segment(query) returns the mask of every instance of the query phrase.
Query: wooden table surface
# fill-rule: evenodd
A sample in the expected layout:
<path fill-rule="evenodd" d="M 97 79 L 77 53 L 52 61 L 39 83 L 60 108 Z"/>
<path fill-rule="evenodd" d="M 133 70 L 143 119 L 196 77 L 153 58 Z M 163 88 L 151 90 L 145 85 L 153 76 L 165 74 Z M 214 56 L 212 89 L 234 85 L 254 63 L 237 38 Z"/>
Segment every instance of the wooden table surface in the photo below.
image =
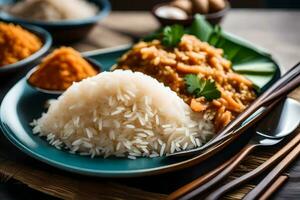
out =
<path fill-rule="evenodd" d="M 222 25 L 224 29 L 251 41 L 252 42 L 267 49 L 279 63 L 282 70 L 284 72 L 295 64 L 300 61 L 300 11 L 272 10 L 232 10 L 225 19 Z M 128 43 L 132 41 L 128 35 L 142 36 L 160 27 L 153 17 L 148 12 L 114 12 L 96 27 L 87 38 L 72 46 L 81 51 L 93 50 L 99 48 L 110 47 Z M 289 171 L 290 177 L 288 181 L 275 197 L 275 199 L 300 199 L 300 158 Z M 3 97 L 3 91 L 7 89 L 4 84 L 4 89 L 0 88 L 0 102 Z M 0 198 L 3 191 L 7 195 L 7 189 L 5 186 L 5 191 L 0 189 Z M 33 192 L 28 190 L 28 196 Z"/>

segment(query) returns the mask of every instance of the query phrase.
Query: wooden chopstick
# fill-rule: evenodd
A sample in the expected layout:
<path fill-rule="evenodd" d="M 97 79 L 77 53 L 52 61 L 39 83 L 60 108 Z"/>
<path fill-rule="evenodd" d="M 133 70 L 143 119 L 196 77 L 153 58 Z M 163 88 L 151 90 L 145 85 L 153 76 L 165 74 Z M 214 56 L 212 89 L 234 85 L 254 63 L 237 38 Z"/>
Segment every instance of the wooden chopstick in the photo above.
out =
<path fill-rule="evenodd" d="M 259 199 L 262 200 L 268 200 L 274 193 L 275 192 L 284 184 L 289 177 L 287 176 L 289 175 L 281 175 L 265 192 Z"/>
<path fill-rule="evenodd" d="M 205 183 L 225 169 L 227 166 L 235 160 L 237 156 L 233 156 L 232 158 L 228 160 L 224 163 L 216 168 L 212 171 L 208 172 L 208 173 L 203 175 L 189 183 L 181 187 L 175 191 L 168 195 L 167 200 L 174 200 L 178 199 L 188 192 L 193 190 L 200 185 L 204 184 Z"/>
<path fill-rule="evenodd" d="M 244 200 L 250 200 L 257 199 L 263 192 L 289 165 L 292 161 L 293 161 L 299 156 L 300 152 L 300 143 L 298 143 L 298 145 L 281 161 L 265 178 L 250 192 L 244 197 Z"/>
<path fill-rule="evenodd" d="M 215 199 L 221 196 L 225 193 L 236 187 L 237 187 L 256 177 L 272 166 L 276 163 L 277 163 L 289 153 L 294 148 L 300 143 L 300 132 L 299 132 L 284 146 L 276 153 L 265 162 L 259 166 L 255 169 L 232 181 L 226 184 L 212 192 L 210 196 L 211 199 Z"/>

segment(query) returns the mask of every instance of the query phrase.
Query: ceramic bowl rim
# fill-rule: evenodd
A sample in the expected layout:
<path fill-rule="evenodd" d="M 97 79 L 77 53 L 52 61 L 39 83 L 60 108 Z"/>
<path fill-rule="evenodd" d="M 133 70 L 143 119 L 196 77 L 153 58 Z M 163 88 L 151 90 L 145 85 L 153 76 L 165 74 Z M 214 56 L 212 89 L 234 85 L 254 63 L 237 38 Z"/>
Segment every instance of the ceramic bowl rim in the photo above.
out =
<path fill-rule="evenodd" d="M 107 0 L 93 0 L 94 4 L 99 8 L 100 8 L 99 12 L 94 16 L 82 19 L 70 20 L 65 20 L 48 22 L 44 21 L 34 20 L 28 20 L 13 16 L 4 11 L 0 12 L 0 20 L 3 20 L 9 22 L 23 24 L 28 24 L 45 27 L 52 28 L 57 27 L 61 27 L 80 26 L 92 24 L 96 23 L 98 20 L 102 19 L 108 15 L 110 13 L 111 9 L 111 5 L 109 1 Z"/>
<path fill-rule="evenodd" d="M 25 77 L 26 81 L 26 84 L 30 86 L 33 89 L 37 91 L 42 93 L 55 95 L 59 95 L 63 94 L 66 90 L 51 90 L 42 88 L 34 85 L 30 83 L 29 79 L 34 72 L 36 72 L 39 66 L 39 64 L 36 65 L 26 73 Z M 89 63 L 90 63 L 93 68 L 99 73 L 103 72 L 103 68 L 101 63 L 93 59 L 86 56 L 83 56 L 84 59 Z"/>
<path fill-rule="evenodd" d="M 174 19 L 162 17 L 158 15 L 157 16 L 156 10 L 161 7 L 167 5 L 169 5 L 169 3 L 159 3 L 154 6 L 153 7 L 151 11 L 152 15 L 159 19 L 163 20 L 167 20 L 172 21 L 175 23 L 185 23 L 190 22 L 194 20 L 194 15 L 189 15 L 188 18 L 184 19 Z M 226 0 L 225 2 L 226 6 L 221 10 L 216 12 L 205 14 L 200 14 L 203 16 L 207 19 L 212 19 L 224 16 L 227 13 L 231 6 L 230 5 L 229 1 Z"/>
<path fill-rule="evenodd" d="M 43 44 L 41 48 L 37 51 L 31 55 L 15 63 L 10 64 L 6 65 L 0 67 L 0 73 L 3 72 L 13 70 L 24 66 L 38 59 L 47 52 L 50 48 L 52 44 L 52 37 L 49 32 L 44 29 L 43 28 L 32 25 L 23 25 L 22 23 L 21 27 L 27 30 L 36 35 L 42 40 Z"/>

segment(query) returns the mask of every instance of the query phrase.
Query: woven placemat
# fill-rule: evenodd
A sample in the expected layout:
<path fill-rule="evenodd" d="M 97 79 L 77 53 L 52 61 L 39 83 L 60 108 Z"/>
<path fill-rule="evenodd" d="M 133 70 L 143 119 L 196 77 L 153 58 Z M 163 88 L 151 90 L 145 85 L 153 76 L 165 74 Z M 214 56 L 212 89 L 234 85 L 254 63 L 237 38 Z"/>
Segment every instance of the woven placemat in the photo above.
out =
<path fill-rule="evenodd" d="M 4 182 L 11 179 L 14 179 L 19 181 L 34 189 L 58 198 L 67 199 L 87 199 L 91 200 L 96 199 L 119 200 L 123 199 L 150 200 L 154 199 L 156 200 L 165 199 L 168 195 L 155 192 L 151 192 L 133 187 L 126 186 L 126 180 L 120 181 L 116 179 L 105 179 L 82 176 L 61 171 L 33 159 L 20 152 L 1 135 L 0 138 L 1 142 L 0 149 L 0 179 Z M 252 170 L 264 162 L 280 148 L 280 146 L 273 148 L 265 148 L 262 152 L 261 148 L 255 151 L 245 159 L 228 179 L 223 182 L 227 182 L 243 174 Z M 240 188 L 226 195 L 225 199 L 240 199 L 254 187 L 258 180 L 254 180 L 254 182 L 244 185 Z M 290 96 L 296 99 L 300 99 L 300 89 L 296 89 Z M 178 185 L 179 187 L 183 185 Z"/>

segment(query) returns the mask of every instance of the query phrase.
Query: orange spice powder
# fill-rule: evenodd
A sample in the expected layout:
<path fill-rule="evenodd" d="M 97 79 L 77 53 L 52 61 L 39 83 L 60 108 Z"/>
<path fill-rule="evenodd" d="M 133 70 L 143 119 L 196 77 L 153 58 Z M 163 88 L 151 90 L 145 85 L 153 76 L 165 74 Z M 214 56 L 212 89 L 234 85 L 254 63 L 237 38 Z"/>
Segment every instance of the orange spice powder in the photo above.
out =
<path fill-rule="evenodd" d="M 72 85 L 73 82 L 77 82 L 88 77 L 96 75 L 99 72 L 93 68 L 85 59 L 81 57 L 80 53 L 72 48 L 68 47 L 62 47 L 54 51 L 43 59 L 37 70 L 30 76 L 29 81 L 31 84 L 40 88 L 51 90 L 65 90 Z"/>
<path fill-rule="evenodd" d="M 0 67 L 6 65 L 15 63 L 31 55 L 37 51 L 41 48 L 42 44 L 41 40 L 35 35 L 32 33 L 22 28 L 21 26 L 17 25 L 0 22 Z"/>

